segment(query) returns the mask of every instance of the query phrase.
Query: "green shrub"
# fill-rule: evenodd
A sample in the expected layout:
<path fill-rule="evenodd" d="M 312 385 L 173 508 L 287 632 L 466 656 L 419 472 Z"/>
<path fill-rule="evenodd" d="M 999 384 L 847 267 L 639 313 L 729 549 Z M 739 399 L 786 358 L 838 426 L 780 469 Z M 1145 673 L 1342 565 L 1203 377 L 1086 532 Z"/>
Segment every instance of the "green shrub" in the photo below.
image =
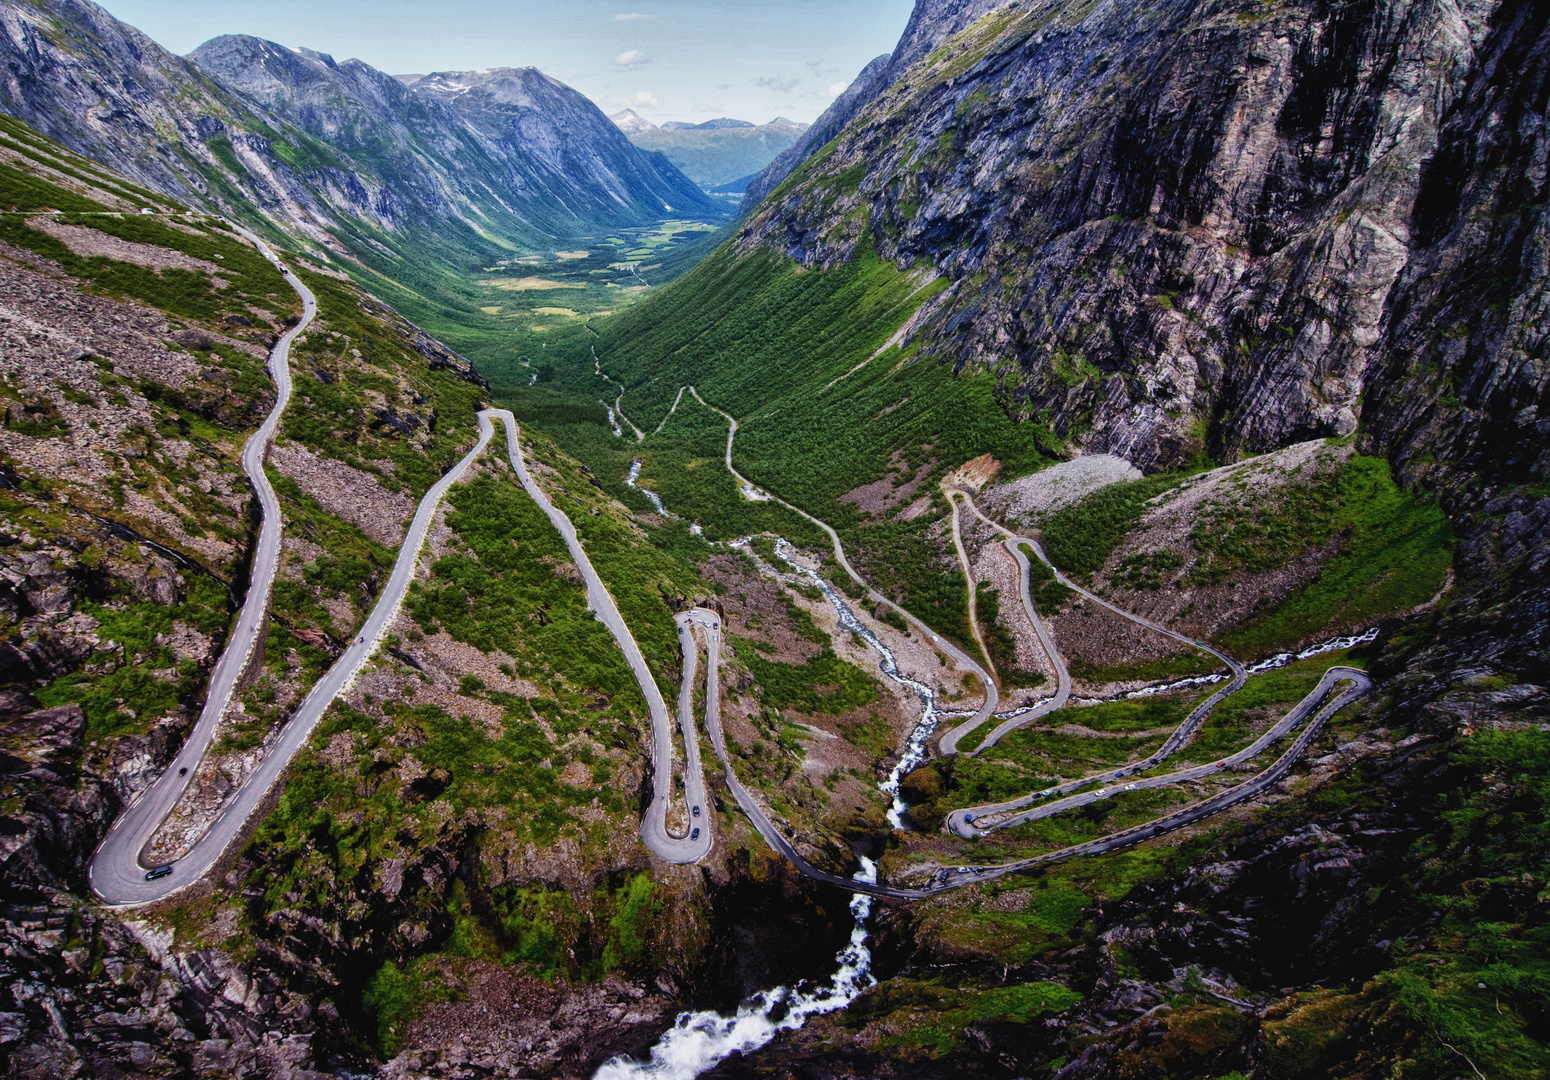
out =
<path fill-rule="evenodd" d="M 827 645 L 818 656 L 801 665 L 787 664 L 769 660 L 759 654 L 751 642 L 734 637 L 732 641 L 737 659 L 747 666 L 762 691 L 761 701 L 765 706 L 778 709 L 793 708 L 805 713 L 838 715 L 875 701 L 877 692 L 874 680 L 856 666 L 837 657 Z"/>

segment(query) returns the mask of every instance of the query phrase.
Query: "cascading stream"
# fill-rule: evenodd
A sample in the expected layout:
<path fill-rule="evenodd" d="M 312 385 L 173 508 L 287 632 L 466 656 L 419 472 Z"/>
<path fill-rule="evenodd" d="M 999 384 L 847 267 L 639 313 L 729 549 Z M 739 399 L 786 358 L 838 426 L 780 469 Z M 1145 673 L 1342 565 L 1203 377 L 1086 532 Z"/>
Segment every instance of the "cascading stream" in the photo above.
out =
<path fill-rule="evenodd" d="M 901 778 L 925 760 L 927 742 L 939 723 L 940 715 L 935 708 L 935 694 L 931 688 L 901 674 L 895 656 L 870 629 L 860 622 L 834 586 L 811 570 L 801 566 L 794 561 L 795 548 L 784 537 L 776 540 L 776 553 L 798 574 L 806 578 L 819 588 L 837 611 L 840 627 L 857 635 L 880 656 L 879 669 L 890 679 L 913 690 L 922 702 L 923 712 L 905 745 L 903 753 L 887 779 L 879 787 L 892 801 L 886 817 L 895 830 L 903 829 L 902 814 L 906 808 L 898 794 Z"/>
<path fill-rule="evenodd" d="M 1245 667 L 1245 671 L 1251 676 L 1286 666 L 1296 660 L 1301 660 L 1325 653 L 1350 648 L 1377 640 L 1378 627 L 1372 627 L 1358 635 L 1331 638 L 1295 652 L 1281 652 Z M 1168 683 L 1145 687 L 1122 695 L 1126 700 L 1153 696 L 1192 686 L 1213 684 L 1224 681 L 1230 676 L 1218 673 L 1189 677 Z"/>
<path fill-rule="evenodd" d="M 659 515 L 672 520 L 678 520 L 677 516 L 666 510 L 660 496 L 651 490 L 639 485 L 638 479 L 644 463 L 641 459 L 634 459 L 626 481 L 628 486 L 641 492 L 653 506 Z"/>
<path fill-rule="evenodd" d="M 593 1080 L 691 1080 L 734 1053 L 749 1053 L 764 1046 L 781 1031 L 799 1029 L 810 1016 L 842 1009 L 877 981 L 870 971 L 867 923 L 871 908 L 871 898 L 858 892 L 849 904 L 855 920 L 849 945 L 837 955 L 838 969 L 827 985 L 814 989 L 780 987 L 754 996 L 729 1017 L 712 1011 L 683 1013 L 652 1050 L 649 1062 L 617 1058 L 603 1065 Z M 838 590 L 813 570 L 795 561 L 795 547 L 783 537 L 776 538 L 775 553 L 791 568 L 788 574 L 768 565 L 753 551 L 750 537 L 729 543 L 751 559 L 762 572 L 789 584 L 797 577 L 818 588 L 837 611 L 839 625 L 879 654 L 879 668 L 887 678 L 912 690 L 922 702 L 922 713 L 892 771 L 878 787 L 891 799 L 887 817 L 894 830 L 903 830 L 902 816 L 906 808 L 899 796 L 901 778 L 926 759 L 926 744 L 945 715 L 937 711 L 934 690 L 901 674 L 894 653 L 860 620 Z M 1253 781 L 1173 815 L 1181 825 L 1217 812 L 1214 803 L 1274 784 L 1317 733 L 1325 719 L 1353 697 L 1367 692 L 1360 687 L 1328 703 L 1283 758 Z M 1293 653 L 1279 653 L 1246 669 L 1250 674 L 1268 671 L 1300 659 L 1374 640 L 1376 629 L 1352 637 L 1334 638 Z M 1190 678 L 1125 695 L 1136 697 L 1180 687 L 1222 681 L 1223 675 Z M 635 461 L 627 482 L 644 493 L 664 516 L 671 517 L 657 496 L 637 484 L 642 462 Z M 864 857 L 853 881 L 876 884 L 876 864 Z M 987 868 L 957 867 L 960 884 Z M 1009 870 L 1034 865 L 1050 856 L 1040 856 L 998 869 Z M 1035 710 L 1036 705 L 1013 711 L 1012 716 Z"/>
<path fill-rule="evenodd" d="M 691 1080 L 734 1053 L 749 1053 L 764 1046 L 782 1031 L 799 1029 L 809 1017 L 842 1009 L 866 989 L 877 984 L 871 970 L 871 955 L 867 943 L 867 924 L 873 900 L 864 894 L 855 894 L 849 906 L 855 920 L 849 943 L 836 957 L 839 967 L 828 983 L 817 987 L 780 987 L 754 995 L 729 1017 L 710 1010 L 680 1014 L 675 1024 L 652 1049 L 649 1062 L 617 1058 L 606 1063 L 596 1072 L 594 1080 Z M 854 880 L 871 883 L 876 881 L 876 866 L 864 857 Z"/>
<path fill-rule="evenodd" d="M 858 892 L 849 904 L 855 920 L 849 943 L 836 957 L 839 967 L 828 983 L 812 989 L 779 987 L 755 995 L 730 1016 L 708 1010 L 682 1014 L 652 1049 L 649 1062 L 616 1057 L 595 1073 L 595 1080 L 691 1080 L 734 1053 L 749 1053 L 765 1045 L 780 1032 L 799 1029 L 809 1017 L 842 1009 L 877 981 L 871 972 L 871 956 L 867 941 L 872 898 Z M 894 654 L 858 618 L 832 585 L 794 560 L 795 548 L 783 538 L 776 539 L 776 552 L 792 571 L 789 575 L 761 562 L 746 537 L 731 544 L 749 556 L 765 572 L 783 581 L 797 575 L 817 586 L 837 611 L 840 627 L 858 636 L 879 655 L 879 668 L 888 678 L 911 689 L 921 699 L 923 711 L 896 765 L 879 787 L 892 801 L 886 816 L 894 829 L 901 829 L 904 806 L 898 795 L 901 778 L 926 758 L 925 747 L 938 722 L 933 689 L 901 674 Z M 672 517 L 653 493 L 637 485 L 640 461 L 633 463 L 628 482 L 646 495 L 664 516 Z M 876 864 L 863 856 L 853 881 L 876 883 Z"/>

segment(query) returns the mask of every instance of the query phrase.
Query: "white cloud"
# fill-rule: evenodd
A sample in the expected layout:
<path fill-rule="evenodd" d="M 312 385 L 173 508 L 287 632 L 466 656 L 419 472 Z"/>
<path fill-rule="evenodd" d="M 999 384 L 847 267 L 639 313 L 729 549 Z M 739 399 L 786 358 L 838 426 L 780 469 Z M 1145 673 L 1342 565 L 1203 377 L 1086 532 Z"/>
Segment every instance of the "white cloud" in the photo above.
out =
<path fill-rule="evenodd" d="M 633 98 L 625 99 L 626 106 L 648 106 L 655 107 L 660 106 L 661 102 L 649 91 L 642 90 L 635 93 Z"/>
<path fill-rule="evenodd" d="M 778 72 L 771 76 L 765 76 L 753 80 L 755 85 L 780 93 L 788 93 L 798 85 L 800 80 L 796 78 L 785 78 Z"/>
<path fill-rule="evenodd" d="M 625 68 L 647 63 L 649 58 L 642 50 L 632 49 L 621 53 L 613 58 L 613 64 L 618 67 Z"/>
<path fill-rule="evenodd" d="M 849 86 L 848 82 L 840 81 L 827 86 L 824 96 L 830 99 L 836 98 Z"/>
<path fill-rule="evenodd" d="M 635 22 L 639 21 L 660 22 L 664 21 L 660 17 L 644 13 L 636 12 L 631 12 L 627 13 L 618 13 L 613 16 L 613 21 L 618 22 Z"/>

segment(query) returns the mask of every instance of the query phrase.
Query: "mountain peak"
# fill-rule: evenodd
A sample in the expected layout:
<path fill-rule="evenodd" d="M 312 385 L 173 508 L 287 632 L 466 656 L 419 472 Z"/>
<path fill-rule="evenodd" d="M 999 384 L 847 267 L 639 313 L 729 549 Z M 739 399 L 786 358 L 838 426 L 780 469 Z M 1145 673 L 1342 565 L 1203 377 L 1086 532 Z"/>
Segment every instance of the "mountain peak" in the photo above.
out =
<path fill-rule="evenodd" d="M 608 117 L 625 134 L 659 130 L 657 126 L 639 115 L 633 109 L 627 108 Z"/>
<path fill-rule="evenodd" d="M 480 71 L 435 71 L 414 83 L 414 92 L 442 99 L 457 98 L 473 91 L 497 104 L 531 105 L 533 93 L 552 93 L 553 89 L 564 85 L 535 68 L 480 68 Z"/>

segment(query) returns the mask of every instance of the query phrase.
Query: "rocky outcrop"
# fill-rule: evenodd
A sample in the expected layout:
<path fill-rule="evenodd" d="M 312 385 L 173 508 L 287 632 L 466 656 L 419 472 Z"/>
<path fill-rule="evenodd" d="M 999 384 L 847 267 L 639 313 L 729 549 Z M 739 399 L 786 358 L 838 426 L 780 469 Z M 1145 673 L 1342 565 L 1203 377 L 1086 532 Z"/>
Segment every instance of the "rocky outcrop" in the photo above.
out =
<path fill-rule="evenodd" d="M 797 167 L 845 129 L 860 112 L 913 65 L 987 13 L 1006 4 L 1010 0 L 918 0 L 895 51 L 873 59 L 792 147 L 782 152 L 748 184 L 743 205 L 745 213 L 754 208 Z"/>
<path fill-rule="evenodd" d="M 1057 434 L 1090 451 L 1110 451 L 1149 468 L 1173 464 L 1205 447 L 1225 457 L 1366 427 L 1395 451 L 1415 437 L 1452 455 L 1477 446 L 1479 461 L 1503 457 L 1531 470 L 1546 390 L 1541 354 L 1545 10 L 1522 1 L 1291 3 L 1263 11 L 1216 0 L 1175 0 L 1159 5 L 1012 4 L 990 14 L 893 81 L 781 197 L 758 208 L 740 243 L 776 249 L 809 266 L 848 260 L 864 237 L 902 267 L 925 262 L 953 280 L 910 335 L 941 362 L 995 373 L 1003 406 L 1017 418 L 1048 416 Z"/>
<path fill-rule="evenodd" d="M 10 1076 L 54 1080 L 77 1077 L 208 1075 L 316 1080 L 328 1075 L 310 1069 L 313 1007 L 301 996 L 280 991 L 273 977 L 258 976 L 217 949 L 178 950 L 168 934 L 157 933 L 146 924 L 99 912 L 66 894 L 50 893 L 31 903 L 0 902 L 0 1067 Z"/>
<path fill-rule="evenodd" d="M 259 974 L 216 948 L 175 948 L 172 935 L 84 904 L 86 863 L 119 809 L 155 775 L 175 750 L 176 733 L 163 725 L 147 736 L 119 738 L 110 748 L 86 744 L 87 720 L 79 704 L 26 711 L 35 704 L 25 692 L 13 689 L 0 693 L 0 786 L 5 808 L 0 817 L 0 1068 L 7 1076 L 60 1078 L 90 1076 L 210 1074 L 309 1078 L 312 1007 L 300 994 L 282 993 L 274 976 Z"/>

